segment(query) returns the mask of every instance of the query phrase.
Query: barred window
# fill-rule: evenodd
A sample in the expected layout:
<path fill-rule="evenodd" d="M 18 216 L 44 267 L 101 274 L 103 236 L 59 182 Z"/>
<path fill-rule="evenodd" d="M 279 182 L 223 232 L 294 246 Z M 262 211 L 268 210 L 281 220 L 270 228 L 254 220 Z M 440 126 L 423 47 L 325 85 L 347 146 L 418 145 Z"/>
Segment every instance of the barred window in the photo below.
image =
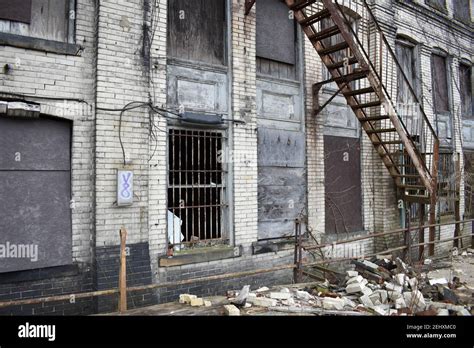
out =
<path fill-rule="evenodd" d="M 221 160 L 224 139 L 221 131 L 214 130 L 182 129 L 174 128 L 169 130 L 168 143 L 169 147 L 168 192 L 168 243 L 173 245 L 175 250 L 192 246 L 210 246 L 226 242 L 226 235 L 223 223 L 226 205 L 225 200 L 226 191 L 224 166 Z"/>

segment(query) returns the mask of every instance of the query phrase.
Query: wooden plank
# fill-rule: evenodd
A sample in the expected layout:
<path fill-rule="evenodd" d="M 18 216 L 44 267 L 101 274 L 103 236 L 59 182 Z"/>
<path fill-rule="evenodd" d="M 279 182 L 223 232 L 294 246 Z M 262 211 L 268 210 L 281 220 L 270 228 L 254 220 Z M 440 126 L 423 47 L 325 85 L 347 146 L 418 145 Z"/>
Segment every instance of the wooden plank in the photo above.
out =
<path fill-rule="evenodd" d="M 281 220 L 267 221 L 258 221 L 258 239 L 262 240 L 275 238 L 288 237 L 294 236 L 295 232 L 295 225 L 294 221 L 289 221 L 282 219 Z"/>
<path fill-rule="evenodd" d="M 306 172 L 305 168 L 294 168 L 272 167 L 258 167 L 258 186 L 306 186 Z"/>
<path fill-rule="evenodd" d="M 305 161 L 305 136 L 303 132 L 296 132 L 280 130 L 276 130 L 267 128 L 258 128 L 258 166 L 264 166 L 287 167 L 304 167 Z"/>
<path fill-rule="evenodd" d="M 67 10 L 69 6 L 69 0 L 49 0 L 47 22 L 47 38 L 56 41 L 67 42 L 68 22 L 68 17 Z"/>

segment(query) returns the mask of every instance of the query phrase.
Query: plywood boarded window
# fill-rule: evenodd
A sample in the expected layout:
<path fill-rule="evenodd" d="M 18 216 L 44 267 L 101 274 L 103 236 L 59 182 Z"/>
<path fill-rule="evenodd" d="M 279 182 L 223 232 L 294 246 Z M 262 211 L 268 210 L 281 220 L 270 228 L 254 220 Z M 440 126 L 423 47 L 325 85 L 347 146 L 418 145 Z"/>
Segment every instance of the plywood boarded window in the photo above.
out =
<path fill-rule="evenodd" d="M 449 102 L 448 81 L 447 63 L 445 57 L 437 54 L 432 54 L 432 70 L 433 92 L 433 96 L 435 111 L 438 113 L 448 113 L 450 110 Z"/>
<path fill-rule="evenodd" d="M 360 139 L 330 136 L 324 136 L 325 166 L 325 211 L 326 233 L 346 233 L 359 231 L 363 230 L 362 209 L 361 172 L 360 147 Z"/>
<path fill-rule="evenodd" d="M 462 115 L 464 119 L 474 119 L 474 105 L 473 101 L 472 78 L 472 66 L 464 64 L 460 64 L 459 69 L 460 90 L 461 100 L 461 105 Z"/>
<path fill-rule="evenodd" d="M 280 0 L 260 0 L 257 2 L 256 47 L 256 51 L 257 57 L 286 64 L 293 65 L 296 63 L 296 28 L 294 19 L 290 14 L 290 12 L 286 4 Z"/>
<path fill-rule="evenodd" d="M 410 89 L 410 84 L 414 91 L 416 91 L 416 80 L 415 52 L 415 47 L 412 43 L 405 41 L 397 41 L 396 46 L 396 52 L 397 58 L 402 68 L 402 70 L 405 75 L 405 78 L 400 72 L 398 75 L 398 94 L 397 103 L 402 104 L 409 104 L 414 102 L 414 96 Z"/>
<path fill-rule="evenodd" d="M 0 0 L 0 19 L 19 22 L 26 23 L 30 24 L 31 18 L 31 5 L 32 0 Z"/>
<path fill-rule="evenodd" d="M 220 131 L 204 130 L 170 129 L 168 139 L 169 152 L 168 189 L 168 241 L 177 249 L 198 244 L 213 245 L 226 241 L 223 225 L 224 211 L 226 207 L 225 200 L 225 189 L 224 170 L 222 162 L 223 135 Z"/>
<path fill-rule="evenodd" d="M 471 24 L 471 14 L 470 1 L 472 0 L 454 0 L 453 3 L 453 10 L 454 18 L 459 20 L 467 24 Z"/>
<path fill-rule="evenodd" d="M 226 11 L 225 0 L 168 0 L 168 53 L 169 57 L 188 61 L 199 62 L 216 65 L 225 65 L 225 44 L 226 22 Z"/>
<path fill-rule="evenodd" d="M 0 0 L 0 31 L 13 34 L 63 42 L 73 42 L 72 32 L 74 26 L 70 24 L 74 17 L 69 15 L 70 11 L 74 11 L 74 5 L 75 1 L 67 0 L 14 0 Z"/>
<path fill-rule="evenodd" d="M 446 0 L 425 0 L 426 5 L 441 11 L 446 11 Z"/>

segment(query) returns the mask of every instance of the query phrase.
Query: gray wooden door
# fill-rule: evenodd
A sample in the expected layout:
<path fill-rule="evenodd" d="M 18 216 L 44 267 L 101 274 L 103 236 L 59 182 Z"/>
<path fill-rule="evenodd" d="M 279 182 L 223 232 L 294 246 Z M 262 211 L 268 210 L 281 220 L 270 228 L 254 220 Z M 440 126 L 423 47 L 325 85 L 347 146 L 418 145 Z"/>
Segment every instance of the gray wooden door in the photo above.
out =
<path fill-rule="evenodd" d="M 0 117 L 0 258 L 0 273 L 5 272 L 56 266 L 72 263 L 72 241 L 70 204 L 71 196 L 70 148 L 71 136 L 71 122 L 46 119 L 13 119 Z"/>

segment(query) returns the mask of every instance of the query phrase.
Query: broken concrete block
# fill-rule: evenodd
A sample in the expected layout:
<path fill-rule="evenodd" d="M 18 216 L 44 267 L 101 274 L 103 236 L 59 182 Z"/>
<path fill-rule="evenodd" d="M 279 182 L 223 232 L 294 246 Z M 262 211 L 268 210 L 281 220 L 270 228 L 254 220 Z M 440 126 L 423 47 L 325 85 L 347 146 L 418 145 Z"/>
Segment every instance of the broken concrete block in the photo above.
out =
<path fill-rule="evenodd" d="M 374 306 L 373 302 L 371 300 L 368 295 L 364 295 L 360 297 L 359 300 L 365 307 L 370 307 Z"/>
<path fill-rule="evenodd" d="M 444 285 L 448 284 L 448 280 L 445 278 L 439 278 L 435 279 L 430 279 L 429 282 L 430 285 L 438 285 L 436 284 Z"/>
<path fill-rule="evenodd" d="M 326 297 L 322 299 L 322 305 L 324 309 L 331 310 L 343 310 L 344 308 L 345 301 L 343 299 L 339 298 L 334 298 Z"/>
<path fill-rule="evenodd" d="M 290 290 L 287 288 L 281 288 L 280 291 L 282 293 L 290 293 Z"/>
<path fill-rule="evenodd" d="M 385 286 L 386 290 L 391 291 L 393 291 L 401 293 L 403 289 L 400 285 L 392 284 L 394 283 L 389 283 L 385 282 Z"/>
<path fill-rule="evenodd" d="M 271 292 L 270 294 L 270 298 L 273 299 L 283 300 L 287 300 L 292 297 L 291 293 L 281 292 Z"/>
<path fill-rule="evenodd" d="M 252 306 L 252 304 L 250 303 L 246 303 L 244 306 L 244 308 L 251 308 Z"/>
<path fill-rule="evenodd" d="M 282 304 L 286 306 L 291 306 L 295 304 L 295 302 L 293 298 L 291 296 L 289 299 L 285 300 L 282 301 Z"/>
<path fill-rule="evenodd" d="M 256 306 L 263 307 L 273 307 L 277 305 L 277 301 L 274 299 L 267 298 L 263 297 L 256 297 L 254 298 L 252 297 L 247 299 L 249 302 Z"/>
<path fill-rule="evenodd" d="M 394 277 L 395 282 L 402 287 L 404 287 L 406 283 L 407 279 L 406 275 L 403 273 L 398 273 L 400 274 L 396 274 Z"/>
<path fill-rule="evenodd" d="M 211 307 L 212 306 L 212 302 L 207 300 L 204 300 L 204 306 L 207 307 Z"/>
<path fill-rule="evenodd" d="M 450 314 L 449 315 L 449 311 L 448 309 L 440 308 L 441 309 L 437 309 L 437 314 L 438 312 L 437 316 L 449 316 Z"/>
<path fill-rule="evenodd" d="M 361 276 L 359 275 L 349 279 L 346 283 L 346 285 L 348 285 L 354 283 L 360 283 L 365 279 Z"/>
<path fill-rule="evenodd" d="M 268 287 L 262 287 L 258 289 L 254 292 L 261 293 L 259 292 L 264 292 L 270 290 Z"/>
<path fill-rule="evenodd" d="M 423 265 L 431 265 L 432 264 L 432 260 L 430 259 L 425 259 L 423 263 L 425 264 Z"/>
<path fill-rule="evenodd" d="M 373 294 L 373 289 L 372 291 L 369 287 L 365 287 L 362 289 L 362 293 L 365 295 L 369 296 Z"/>
<path fill-rule="evenodd" d="M 414 290 L 411 294 L 411 300 L 409 304 L 409 306 L 414 308 L 417 311 L 421 311 L 425 310 L 426 306 L 426 303 L 422 293 L 420 291 L 416 290 Z"/>
<path fill-rule="evenodd" d="M 348 277 L 351 278 L 357 277 L 360 274 L 356 271 L 348 271 L 346 272 Z"/>
<path fill-rule="evenodd" d="M 380 293 L 379 293 L 376 292 L 370 295 L 369 296 L 369 297 L 375 306 L 383 304 L 382 299 Z"/>
<path fill-rule="evenodd" d="M 240 316 L 240 311 L 236 306 L 232 305 L 224 305 L 224 309 L 227 316 Z"/>
<path fill-rule="evenodd" d="M 365 260 L 364 259 L 363 264 L 369 268 L 370 268 L 374 270 L 378 270 L 379 266 L 374 263 L 373 263 L 369 261 Z"/>
<path fill-rule="evenodd" d="M 190 301 L 191 306 L 195 307 L 204 306 L 204 300 L 201 298 L 195 298 L 191 299 L 191 303 Z"/>
<path fill-rule="evenodd" d="M 365 285 L 358 283 L 353 283 L 346 286 L 346 291 L 348 294 L 362 292 L 362 291 L 365 287 Z"/>
<path fill-rule="evenodd" d="M 378 295 L 382 304 L 386 304 L 388 297 L 388 292 L 385 290 L 377 290 L 373 293 Z"/>
<path fill-rule="evenodd" d="M 196 295 L 184 294 L 180 294 L 179 297 L 179 303 L 186 304 L 190 304 L 192 299 L 197 299 L 197 297 Z"/>
<path fill-rule="evenodd" d="M 389 308 L 386 307 L 388 306 L 380 305 L 376 305 L 371 308 L 375 311 L 374 312 L 382 316 L 386 316 L 388 314 Z"/>
<path fill-rule="evenodd" d="M 397 309 L 406 308 L 407 306 L 407 305 L 403 297 L 398 298 L 395 302 L 395 308 Z"/>
<path fill-rule="evenodd" d="M 457 314 L 461 316 L 471 316 L 471 313 L 465 308 L 460 309 L 462 310 L 457 311 Z"/>
<path fill-rule="evenodd" d="M 403 296 L 401 292 L 395 291 L 387 291 L 388 297 L 390 300 L 395 301 L 400 298 L 403 298 Z"/>
<path fill-rule="evenodd" d="M 344 307 L 356 308 L 357 306 L 357 304 L 353 301 L 346 297 L 343 297 L 344 303 Z"/>
<path fill-rule="evenodd" d="M 418 289 L 418 279 L 416 278 L 410 278 L 412 279 L 408 279 L 408 281 L 409 285 L 412 290 Z"/>
<path fill-rule="evenodd" d="M 312 299 L 313 297 L 312 295 L 305 291 L 297 291 L 296 294 L 296 298 L 300 300 L 308 301 Z"/>

